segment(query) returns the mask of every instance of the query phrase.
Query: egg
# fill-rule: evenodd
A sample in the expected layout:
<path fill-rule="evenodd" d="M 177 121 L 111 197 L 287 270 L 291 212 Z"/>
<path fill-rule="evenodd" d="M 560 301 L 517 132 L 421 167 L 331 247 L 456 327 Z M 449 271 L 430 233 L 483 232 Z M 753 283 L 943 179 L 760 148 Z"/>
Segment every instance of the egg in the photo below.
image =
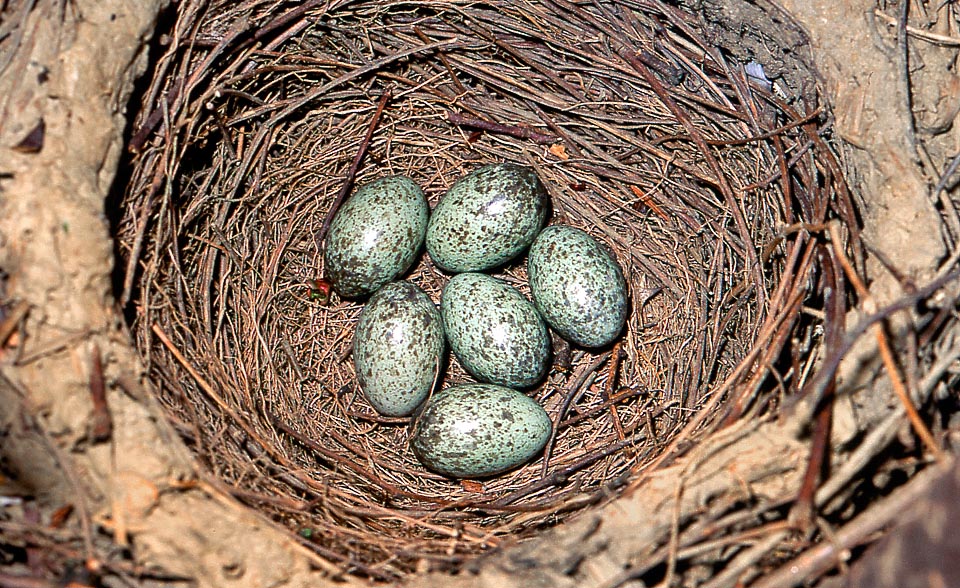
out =
<path fill-rule="evenodd" d="M 441 315 L 447 339 L 454 354 L 467 371 L 481 381 L 519 388 L 531 386 L 538 382 L 546 373 L 550 351 L 550 340 L 546 325 L 534 306 L 518 290 L 498 279 L 480 273 L 463 273 L 455 276 L 446 284 L 441 297 Z"/>
<path fill-rule="evenodd" d="M 377 291 L 363 308 L 356 327 L 353 346 L 353 356 L 355 369 L 362 392 L 370 403 L 379 413 L 389 416 L 403 416 L 411 414 L 427 397 L 432 387 L 445 347 L 441 317 L 433 301 L 418 286 L 406 281 L 388 283 Z"/>
<path fill-rule="evenodd" d="M 585 347 L 600 347 L 613 341 L 623 329 L 628 311 L 627 286 L 620 266 L 605 248 L 584 231 L 570 226 L 557 225 L 545 228 L 532 245 L 528 257 L 528 276 L 534 304 L 551 327 L 565 339 Z"/>
<path fill-rule="evenodd" d="M 489 384 L 467 384 L 447 388 L 429 400 L 412 428 L 411 447 L 415 455 L 428 469 L 447 476 L 459 478 L 485 477 L 500 473 L 525 463 L 541 451 L 549 439 L 552 428 L 548 415 L 536 401 L 513 389 Z"/>
<path fill-rule="evenodd" d="M 514 258 L 528 247 L 544 225 L 548 208 L 548 194 L 533 168 L 507 163 L 484 166 L 456 181 L 437 204 L 430 218 L 426 235 L 426 248 L 433 262 L 444 270 L 455 273 L 480 271 L 501 265 Z"/>
<path fill-rule="evenodd" d="M 429 212 L 428 206 L 422 190 L 411 179 L 401 176 L 389 176 L 363 185 L 344 203 L 332 219 L 326 238 L 324 255 L 325 273 L 336 291 L 342 296 L 350 298 L 368 294 L 407 271 L 414 261 L 423 243 Z"/>

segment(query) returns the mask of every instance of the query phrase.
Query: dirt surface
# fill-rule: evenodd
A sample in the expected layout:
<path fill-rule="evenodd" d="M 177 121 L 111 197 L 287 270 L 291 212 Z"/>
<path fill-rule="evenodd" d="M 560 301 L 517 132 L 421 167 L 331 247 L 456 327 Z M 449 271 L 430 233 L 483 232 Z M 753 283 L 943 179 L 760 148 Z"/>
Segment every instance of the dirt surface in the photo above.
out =
<path fill-rule="evenodd" d="M 161 569 L 166 576 L 193 578 L 196 586 L 330 586 L 327 564 L 286 542 L 272 524 L 228 498 L 200 476 L 140 381 L 142 373 L 113 305 L 111 275 L 114 257 L 103 204 L 114 180 L 127 121 L 123 113 L 136 77 L 146 66 L 146 45 L 162 2 L 72 1 L 61 29 L 41 25 L 60 21 L 52 3 L 28 14 L 22 40 L 2 40 L 0 87 L 0 226 L 5 300 L 26 303 L 19 344 L 9 343 L 3 352 L 0 422 L 4 475 L 26 487 L 17 491 L 37 497 L 45 518 L 62 505 L 72 503 L 87 543 L 76 547 L 78 560 L 109 544 L 132 548 L 139 572 Z M 755 30 L 784 17 L 782 12 L 765 3 L 704 3 L 705 18 L 725 21 L 716 33 L 723 41 L 744 33 L 743 56 L 768 61 L 770 76 L 783 75 L 789 92 L 807 94 L 809 88 L 790 87 L 793 69 L 807 51 L 818 67 L 857 195 L 861 202 L 865 241 L 877 252 L 865 260 L 872 294 L 881 305 L 902 295 L 905 282 L 925 284 L 946 254 L 940 199 L 931 190 L 958 144 L 952 121 L 960 105 L 960 85 L 952 68 L 957 46 L 915 44 L 911 61 L 914 85 L 908 99 L 896 37 L 872 2 L 784 1 L 784 6 L 803 26 L 779 26 L 797 48 L 797 56 L 772 56 Z M 650 537 L 661 536 L 704 509 L 711 499 L 739 488 L 749 496 L 791 497 L 801 484 L 795 467 L 807 451 L 791 422 L 737 424 L 620 499 L 540 537 L 478 561 L 473 571 L 456 577 L 416 576 L 412 586 L 631 586 L 624 567 L 647 553 Z M 837 410 L 837 441 L 845 441 L 876 425 L 893 403 L 888 384 L 877 376 L 878 353 L 866 338 L 840 369 L 847 401 Z M 108 443 L 99 441 L 90 416 L 98 416 L 90 392 L 98 354 L 102 356 L 112 428 Z M 956 23 L 946 4 L 940 14 L 925 15 L 938 35 L 956 36 Z M 20 145 L 42 119 L 46 137 L 37 153 Z M 750 18 L 742 27 L 730 26 L 731 14 Z M 17 2 L 5 9 L 19 18 Z"/>
<path fill-rule="evenodd" d="M 308 557 L 285 545 L 266 523 L 226 498 L 216 502 L 199 487 L 190 458 L 140 385 L 141 370 L 112 303 L 113 248 L 103 207 L 121 155 L 121 138 L 128 124 L 123 112 L 136 78 L 146 66 L 146 45 L 162 2 L 95 1 L 72 3 L 62 26 L 54 3 L 43 3 L 29 14 L 16 50 L 0 79 L 0 163 L 0 228 L 6 299 L 27 304 L 20 345 L 5 350 L 0 381 L 0 432 L 6 477 L 18 482 L 18 493 L 37 496 L 45 517 L 69 503 L 82 523 L 86 546 L 76 556 L 80 561 L 106 540 L 127 548 L 134 536 L 138 560 L 176 576 L 202 578 L 201 585 L 281 585 L 308 572 Z M 91 424 L 95 412 L 90 389 L 96 350 L 102 357 L 112 429 L 109 443 L 98 442 Z M 20 144 L 42 120 L 45 128 L 42 146 L 36 153 Z"/>

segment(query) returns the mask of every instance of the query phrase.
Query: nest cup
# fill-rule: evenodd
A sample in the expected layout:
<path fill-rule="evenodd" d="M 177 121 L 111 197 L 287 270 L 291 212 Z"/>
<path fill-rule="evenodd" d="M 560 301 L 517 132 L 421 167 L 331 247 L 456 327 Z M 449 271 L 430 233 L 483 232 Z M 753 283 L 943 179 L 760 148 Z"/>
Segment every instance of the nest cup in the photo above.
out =
<path fill-rule="evenodd" d="M 123 295 L 139 347 L 171 421 L 195 453 L 210 481 L 289 529 L 291 537 L 346 572 L 385 580 L 428 569 L 457 569 L 477 554 L 515 538 L 523 538 L 609 499 L 745 411 L 775 411 L 783 388 L 769 370 L 780 363 L 804 371 L 815 350 L 817 318 L 800 314 L 802 299 L 816 294 L 814 243 L 797 226 L 852 214 L 835 163 L 801 102 L 789 106 L 768 83 L 702 40 L 695 18 L 660 2 L 573 4 L 355 2 L 249 7 L 183 1 L 136 119 L 131 147 L 137 152 L 117 236 L 126 265 Z M 553 222 L 580 227 L 610 247 L 629 282 L 631 310 L 625 332 L 614 346 L 597 350 L 556 348 L 549 377 L 531 392 L 552 418 L 556 433 L 544 454 L 523 467 L 490 479 L 462 482 L 429 473 L 407 447 L 407 419 L 380 418 L 361 396 L 350 356 L 352 334 L 364 301 L 324 300 L 314 282 L 323 276 L 320 232 L 342 187 L 403 173 L 422 186 L 432 207 L 454 181 L 485 163 L 512 162 L 534 167 L 550 194 Z M 406 276 L 436 300 L 448 278 L 423 255 Z M 524 257 L 493 273 L 527 293 Z M 452 357 L 437 386 L 471 381 Z M 788 335 L 812 342 L 784 353 Z"/>

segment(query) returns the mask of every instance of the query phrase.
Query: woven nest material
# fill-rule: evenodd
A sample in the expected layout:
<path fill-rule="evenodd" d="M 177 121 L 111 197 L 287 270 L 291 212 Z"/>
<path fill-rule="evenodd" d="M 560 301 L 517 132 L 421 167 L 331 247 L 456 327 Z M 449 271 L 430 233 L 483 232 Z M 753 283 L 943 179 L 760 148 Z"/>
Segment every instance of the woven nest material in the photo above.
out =
<path fill-rule="evenodd" d="M 782 394 L 797 393 L 817 353 L 819 317 L 800 312 L 804 301 L 819 296 L 816 243 L 803 228 L 853 216 L 835 161 L 817 133 L 817 112 L 788 104 L 761 74 L 752 75 L 702 39 L 694 18 L 656 0 L 575 5 L 565 2 L 308 2 L 294 9 L 282 3 L 183 2 L 145 97 L 130 145 L 139 153 L 123 204 L 118 240 L 126 265 L 124 295 L 137 341 L 171 419 L 216 484 L 290 529 L 291 536 L 347 571 L 384 580 L 427 569 L 453 569 L 509 536 L 522 537 L 617 495 L 618 489 L 656 469 L 728 420 L 746 413 L 776 410 Z M 349 350 L 362 301 L 319 300 L 313 284 L 323 276 L 318 236 L 342 188 L 390 174 L 406 174 L 422 186 L 431 205 L 461 176 L 485 163 L 505 161 L 533 166 L 549 190 L 554 222 L 581 227 L 609 246 L 627 274 L 633 307 L 624 336 L 612 348 L 590 351 L 557 347 L 549 378 L 531 393 L 548 411 L 557 431 L 543 456 L 519 469 L 485 481 L 459 482 L 428 473 L 408 451 L 406 419 L 379 418 L 359 393 Z M 436 301 L 448 277 L 424 256 L 407 275 Z M 522 259 L 496 273 L 528 294 Z M 439 386 L 470 380 L 453 358 Z"/>

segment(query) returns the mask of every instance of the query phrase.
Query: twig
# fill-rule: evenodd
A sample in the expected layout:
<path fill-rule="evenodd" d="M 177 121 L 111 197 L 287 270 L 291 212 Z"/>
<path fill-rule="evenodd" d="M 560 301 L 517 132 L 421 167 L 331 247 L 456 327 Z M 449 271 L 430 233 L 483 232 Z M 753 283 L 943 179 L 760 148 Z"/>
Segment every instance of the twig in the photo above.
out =
<path fill-rule="evenodd" d="M 78 344 L 87 339 L 90 335 L 89 331 L 81 331 L 63 337 L 53 341 L 46 346 L 38 350 L 34 351 L 28 356 L 17 358 L 15 365 L 22 366 L 30 364 L 41 359 L 61 352 Z"/>
<path fill-rule="evenodd" d="M 779 545 L 790 533 L 786 530 L 774 530 L 771 534 L 739 554 L 720 572 L 700 588 L 731 588 L 741 586 L 741 577 L 743 573 L 757 562 L 767 556 L 769 552 Z"/>
<path fill-rule="evenodd" d="M 0 588 L 55 588 L 56 584 L 54 582 L 38 577 L 11 574 L 0 572 Z"/>
<path fill-rule="evenodd" d="M 835 541 L 824 542 L 808 550 L 754 584 L 751 588 L 785 588 L 804 584 L 808 578 L 814 577 L 827 571 L 848 554 L 843 552 L 859 545 L 870 535 L 897 519 L 923 496 L 938 477 L 951 470 L 953 466 L 952 458 L 944 460 L 940 466 L 929 468 L 915 475 L 909 483 L 891 495 L 875 503 L 852 521 L 837 531 Z"/>
<path fill-rule="evenodd" d="M 802 117 L 792 121 L 771 131 L 757 135 L 746 137 L 741 139 L 719 140 L 705 139 L 706 144 L 718 146 L 731 146 L 748 144 L 754 142 L 758 142 L 778 137 L 788 130 L 804 125 L 817 119 L 823 112 L 823 107 L 819 107 Z"/>
<path fill-rule="evenodd" d="M 301 382 L 306 382 L 306 377 L 300 365 L 300 363 L 286 336 L 281 332 L 280 337 L 281 345 L 284 352 L 287 356 L 290 363 L 297 375 L 298 380 Z"/>
<path fill-rule="evenodd" d="M 441 51 L 437 51 L 436 54 L 447 71 L 450 78 L 458 93 L 462 95 L 467 93 L 467 91 L 458 78 L 451 65 L 446 55 Z M 420 28 L 415 26 L 413 29 L 418 38 L 425 44 L 430 43 L 430 39 L 424 34 Z"/>
<path fill-rule="evenodd" d="M 95 559 L 95 551 L 93 543 L 93 528 L 86 494 L 81 483 L 80 478 L 65 454 L 47 430 L 38 423 L 37 427 L 41 432 L 43 438 L 65 476 L 76 494 L 75 499 L 83 533 L 83 539 L 85 558 L 91 561 Z"/>
<path fill-rule="evenodd" d="M 181 366 L 187 371 L 207 397 L 211 400 L 222 410 L 253 440 L 270 453 L 271 457 L 277 458 L 276 449 L 269 444 L 265 443 L 247 421 L 240 416 L 235 409 L 225 402 L 209 383 L 201 376 L 193 366 L 172 342 L 158 325 L 154 324 L 152 328 L 153 333 L 159 338 L 161 342 L 170 352 Z"/>
<path fill-rule="evenodd" d="M 614 443 L 598 451 L 586 455 L 575 462 L 552 473 L 548 476 L 534 481 L 524 487 L 514 491 L 501 498 L 491 502 L 482 504 L 484 508 L 506 509 L 506 505 L 545 488 L 566 483 L 570 475 L 590 466 L 600 460 L 617 453 L 636 441 L 632 439 L 622 442 Z M 620 481 L 614 481 L 618 485 L 626 482 L 626 478 L 621 478 Z M 517 510 L 531 510 L 528 508 L 521 508 Z"/>
<path fill-rule="evenodd" d="M 813 431 L 809 458 L 797 499 L 790 512 L 788 518 L 797 528 L 804 531 L 811 528 L 815 519 L 815 498 L 817 487 L 829 456 L 829 444 L 831 432 L 835 393 L 835 379 L 831 378 L 819 403 L 813 424 Z M 824 278 L 823 295 L 826 318 L 824 325 L 824 348 L 827 355 L 833 354 L 842 341 L 844 320 L 846 315 L 845 292 L 841 282 L 842 276 L 833 261 L 830 250 L 824 245 L 818 245 L 818 255 Z"/>
<path fill-rule="evenodd" d="M 408 48 L 371 61 L 321 85 L 287 103 L 284 108 L 277 112 L 262 126 L 251 140 L 248 152 L 252 154 L 266 143 L 268 138 L 277 124 L 308 103 L 328 93 L 335 88 L 345 85 L 352 81 L 372 72 L 383 70 L 388 65 L 416 54 L 446 47 L 452 47 L 460 45 L 461 41 L 457 39 L 449 39 L 422 46 Z M 243 159 L 237 171 L 237 177 L 243 177 L 247 174 L 252 163 L 252 155 Z"/>
<path fill-rule="evenodd" d="M 291 536 L 296 537 L 301 544 L 326 560 L 333 562 L 338 562 L 343 568 L 341 573 L 359 572 L 368 576 L 373 579 L 383 582 L 395 582 L 400 578 L 397 574 L 388 570 L 379 570 L 355 560 L 333 549 L 331 549 L 298 534 L 291 534 Z"/>
<path fill-rule="evenodd" d="M 18 327 L 21 321 L 26 315 L 31 305 L 25 301 L 19 301 L 9 312 L 0 325 L 0 346 L 5 345 L 8 339 Z"/>
<path fill-rule="evenodd" d="M 639 198 L 641 202 L 661 218 L 666 221 L 670 221 L 670 218 L 654 200 L 652 196 L 645 192 L 640 188 L 634 185 L 630 185 L 629 187 L 633 194 Z"/>
<path fill-rule="evenodd" d="M 133 290 L 133 284 L 141 258 L 141 253 L 146 236 L 146 232 L 150 216 L 153 212 L 153 197 L 160 192 L 161 186 L 166 177 L 163 169 L 154 170 L 153 177 L 147 195 L 142 201 L 135 223 L 136 231 L 128 256 L 125 269 L 123 288 L 120 300 L 120 306 L 125 309 L 130 301 Z"/>
<path fill-rule="evenodd" d="M 919 287 L 915 293 L 905 296 L 867 316 L 851 329 L 849 329 L 842 345 L 833 356 L 826 356 L 816 375 L 809 384 L 810 388 L 810 394 L 804 393 L 801 397 L 812 399 L 812 404 L 804 409 L 810 412 L 815 406 L 817 401 L 824 391 L 826 386 L 835 373 L 843 359 L 865 332 L 876 324 L 885 320 L 894 313 L 914 307 L 917 303 L 927 298 L 946 284 L 960 278 L 960 270 L 940 275 L 925 286 Z M 810 418 L 804 418 L 799 420 L 805 422 Z"/>
<path fill-rule="evenodd" d="M 934 33 L 907 25 L 906 30 L 911 36 L 928 42 L 932 44 L 955 47 L 960 45 L 960 38 Z M 876 7 L 873 14 L 890 25 L 898 25 L 898 19 L 888 15 Z"/>
<path fill-rule="evenodd" d="M 604 402 L 589 409 L 575 415 L 566 420 L 559 423 L 559 428 L 566 428 L 594 416 L 607 409 L 610 405 L 618 403 L 628 398 L 646 393 L 647 391 L 640 388 L 629 388 L 624 388 Z M 657 406 L 651 413 L 655 416 L 658 416 L 677 401 L 674 400 Z"/>
<path fill-rule="evenodd" d="M 250 23 L 245 17 L 236 20 L 226 34 L 205 57 L 203 62 L 196 67 L 193 74 L 187 79 L 177 78 L 171 85 L 170 89 L 160 105 L 151 113 L 129 143 L 128 150 L 133 153 L 140 153 L 154 129 L 162 120 L 166 120 L 170 108 L 176 103 L 182 102 L 183 94 L 189 94 L 190 89 L 195 88 L 198 81 L 227 48 L 248 31 Z M 182 108 L 182 104 L 177 104 L 176 109 Z"/>
<path fill-rule="evenodd" d="M 897 44 L 899 50 L 897 54 L 897 65 L 899 70 L 902 86 L 902 93 L 901 97 L 903 112 L 907 124 L 906 133 L 906 138 L 911 151 L 911 157 L 915 163 L 920 163 L 918 147 L 916 139 L 916 123 L 913 111 L 913 101 L 910 71 L 909 47 L 907 30 L 909 13 L 910 0 L 902 0 L 897 29 Z"/>
<path fill-rule="evenodd" d="M 650 68 L 663 76 L 667 82 L 673 86 L 678 86 L 683 82 L 686 72 L 682 69 L 674 65 L 669 64 L 656 55 L 642 49 L 637 51 L 637 58 Z"/>
<path fill-rule="evenodd" d="M 276 30 L 301 17 L 309 11 L 316 7 L 324 4 L 328 4 L 328 0 L 308 0 L 302 4 L 275 18 L 265 25 L 261 27 L 254 33 L 253 38 L 259 40 L 271 34 Z"/>
<path fill-rule="evenodd" d="M 615 344 L 611 352 L 607 381 L 602 391 L 601 396 L 604 403 L 607 404 L 611 398 L 617 377 L 622 356 L 622 340 L 618 340 Z M 609 409 L 615 430 L 618 438 L 621 442 L 625 440 L 625 436 L 623 428 L 618 412 L 617 407 L 615 403 L 609 403 Z"/>
<path fill-rule="evenodd" d="M 403 489 L 389 483 L 374 471 L 359 464 L 357 460 L 352 460 L 336 451 L 317 442 L 299 432 L 279 418 L 272 414 L 267 414 L 273 426 L 325 459 L 335 463 L 340 467 L 348 468 L 388 491 L 392 494 L 398 496 L 403 496 L 427 502 L 432 502 L 440 506 L 452 506 L 455 502 L 436 499 Z M 340 437 L 337 441 L 352 449 L 349 443 Z M 333 433 L 334 438 L 339 437 Z"/>
<path fill-rule="evenodd" d="M 89 377 L 89 385 L 93 406 L 93 410 L 90 434 L 91 440 L 95 442 L 103 442 L 111 437 L 113 426 L 111 413 L 107 402 L 101 355 L 99 347 L 94 341 L 91 352 L 91 365 Z"/>
<path fill-rule="evenodd" d="M 371 142 L 374 132 L 378 125 L 386 104 L 392 96 L 392 89 L 387 88 L 379 99 L 376 109 L 358 150 L 351 164 L 340 190 L 323 222 L 316 238 L 318 244 L 322 243 L 334 216 L 350 191 L 361 162 Z"/>
<path fill-rule="evenodd" d="M 918 435 L 934 456 L 937 461 L 943 461 L 944 455 L 917 411 L 900 377 L 896 362 L 881 321 L 872 324 L 872 329 L 877 340 L 883 363 L 893 386 L 895 392 L 904 406 L 911 424 Z M 865 310 L 872 315 L 876 312 L 876 303 L 869 291 L 856 273 L 843 251 L 838 224 L 830 223 L 829 230 L 832 244 L 841 266 L 863 302 Z"/>
<path fill-rule="evenodd" d="M 717 538 L 713 540 L 703 541 L 682 549 L 677 554 L 678 558 L 682 560 L 697 556 L 720 548 L 745 542 L 752 539 L 761 538 L 771 533 L 790 530 L 790 524 L 786 521 L 775 521 L 767 524 L 730 535 Z"/>
<path fill-rule="evenodd" d="M 527 107 L 534 111 L 541 120 L 546 124 L 548 128 L 556 134 L 558 141 L 562 142 L 563 146 L 573 154 L 576 158 L 582 158 L 583 154 L 577 145 L 575 141 L 571 139 L 561 126 L 545 113 L 541 107 L 531 100 L 528 99 L 524 101 Z"/>
<path fill-rule="evenodd" d="M 558 142 L 558 137 L 537 131 L 527 126 L 511 125 L 503 124 L 463 115 L 453 111 L 448 111 L 447 115 L 449 122 L 456 125 L 469 127 L 492 133 L 506 135 L 529 140 L 542 144 L 549 144 Z"/>
<path fill-rule="evenodd" d="M 678 561 L 689 559 L 705 553 L 754 539 L 768 537 L 763 540 L 768 542 L 773 533 L 778 533 L 778 539 L 782 539 L 785 533 L 791 529 L 787 521 L 776 521 L 757 527 L 729 535 L 720 534 L 716 539 L 709 540 L 705 539 L 716 535 L 729 525 L 711 525 L 697 530 L 692 539 L 686 536 L 681 538 L 681 542 L 684 546 L 680 548 L 676 555 Z M 640 563 L 605 581 L 594 588 L 619 588 L 632 579 L 640 578 L 656 566 L 662 564 L 669 554 L 670 544 L 662 546 L 649 556 L 643 559 Z M 736 518 L 743 518 L 749 516 L 757 516 L 756 510 L 737 513 Z M 685 530 L 683 535 L 688 535 L 690 530 Z"/>
<path fill-rule="evenodd" d="M 600 365 L 610 357 L 610 352 L 605 352 L 596 358 L 589 365 L 585 366 L 582 372 L 568 388 L 554 423 L 549 440 L 544 451 L 543 465 L 541 471 L 541 478 L 545 478 L 554 444 L 559 428 L 558 424 L 562 421 L 573 400 L 578 394 L 580 390 L 593 375 Z"/>
<path fill-rule="evenodd" d="M 172 83 L 170 88 L 162 100 L 162 103 L 148 115 L 139 129 L 133 136 L 128 145 L 128 151 L 135 154 L 140 153 L 143 149 L 154 130 L 157 126 L 164 118 L 164 114 L 171 104 L 177 101 L 184 84 L 183 78 L 177 78 Z"/>
<path fill-rule="evenodd" d="M 934 196 L 939 195 L 945 188 L 950 179 L 960 166 L 960 153 L 953 158 L 953 159 L 941 176 L 934 190 Z"/>
<path fill-rule="evenodd" d="M 666 565 L 667 569 L 661 585 L 667 587 L 674 584 L 678 558 L 680 535 L 680 526 L 682 506 L 681 504 L 683 493 L 684 481 L 683 476 L 679 476 L 676 482 L 676 486 L 673 497 L 673 509 L 671 518 L 669 539 L 667 545 Z"/>

